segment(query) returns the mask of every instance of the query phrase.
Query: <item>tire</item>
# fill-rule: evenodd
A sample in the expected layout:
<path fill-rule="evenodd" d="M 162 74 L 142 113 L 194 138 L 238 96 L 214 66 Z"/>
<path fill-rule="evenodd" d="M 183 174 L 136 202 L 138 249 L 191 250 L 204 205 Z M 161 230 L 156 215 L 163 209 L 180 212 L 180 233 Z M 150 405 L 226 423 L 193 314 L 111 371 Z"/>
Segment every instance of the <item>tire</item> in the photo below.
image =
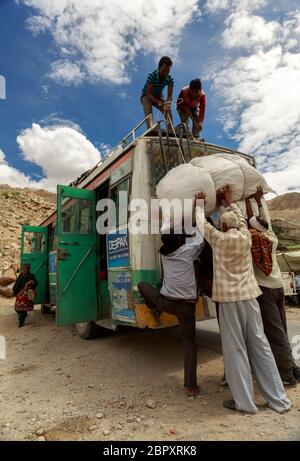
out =
<path fill-rule="evenodd" d="M 93 339 L 95 339 L 103 335 L 103 330 L 105 329 L 101 327 L 91 320 L 90 322 L 78 323 L 76 326 L 77 331 L 81 338 L 88 340 Z"/>

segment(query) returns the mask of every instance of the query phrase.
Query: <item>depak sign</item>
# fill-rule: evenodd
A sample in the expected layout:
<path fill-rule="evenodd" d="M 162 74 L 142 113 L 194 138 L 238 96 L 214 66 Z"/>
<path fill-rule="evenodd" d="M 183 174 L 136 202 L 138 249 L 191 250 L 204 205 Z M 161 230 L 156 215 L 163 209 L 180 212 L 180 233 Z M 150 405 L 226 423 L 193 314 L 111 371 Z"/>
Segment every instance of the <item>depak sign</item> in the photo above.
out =
<path fill-rule="evenodd" d="M 108 235 L 107 245 L 108 245 L 108 269 L 117 268 L 122 268 L 130 266 L 129 243 L 129 237 L 128 232 L 124 233 L 124 229 L 123 231 L 110 233 Z"/>

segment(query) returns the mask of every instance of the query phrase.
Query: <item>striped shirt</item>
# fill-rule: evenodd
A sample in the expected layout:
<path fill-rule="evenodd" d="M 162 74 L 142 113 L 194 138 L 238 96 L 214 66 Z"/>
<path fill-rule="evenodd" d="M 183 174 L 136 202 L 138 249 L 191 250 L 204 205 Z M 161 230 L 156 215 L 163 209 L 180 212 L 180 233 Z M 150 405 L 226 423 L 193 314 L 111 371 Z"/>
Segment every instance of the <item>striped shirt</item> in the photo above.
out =
<path fill-rule="evenodd" d="M 159 75 L 159 71 L 158 69 L 148 74 L 148 76 L 145 84 L 142 91 L 142 97 L 147 95 L 147 88 L 148 84 L 152 84 L 153 86 L 153 96 L 157 98 L 157 99 L 161 99 L 163 90 L 165 86 L 172 87 L 174 86 L 174 81 L 173 77 L 169 74 L 165 79 L 161 80 Z"/>
<path fill-rule="evenodd" d="M 238 219 L 239 229 L 232 228 L 225 232 L 220 231 L 210 224 L 205 219 L 204 224 L 204 237 L 211 244 L 213 251 L 213 292 L 212 297 L 213 301 L 222 303 L 242 301 L 257 298 L 261 293 L 257 282 L 254 275 L 251 250 L 251 236 L 247 228 L 246 222 L 240 209 L 236 204 L 232 204 L 231 209 L 236 215 Z M 197 222 L 203 222 L 203 210 L 199 207 L 196 208 L 197 218 Z"/>

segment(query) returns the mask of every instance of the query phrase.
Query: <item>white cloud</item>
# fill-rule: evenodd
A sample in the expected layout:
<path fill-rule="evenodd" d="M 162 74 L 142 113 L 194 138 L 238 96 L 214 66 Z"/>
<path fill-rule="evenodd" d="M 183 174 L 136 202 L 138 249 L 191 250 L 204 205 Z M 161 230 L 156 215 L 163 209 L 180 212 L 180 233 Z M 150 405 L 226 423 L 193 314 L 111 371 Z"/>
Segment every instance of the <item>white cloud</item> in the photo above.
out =
<path fill-rule="evenodd" d="M 4 152 L 0 148 L 0 184 L 7 184 L 11 186 L 24 188 L 25 187 L 30 187 L 30 179 L 24 174 L 20 171 L 15 168 L 10 166 L 7 162 Z"/>
<path fill-rule="evenodd" d="M 207 0 L 205 4 L 205 10 L 208 12 L 213 14 L 222 11 L 227 10 L 250 11 L 254 11 L 263 7 L 270 1 L 268 0 Z"/>
<path fill-rule="evenodd" d="M 85 73 L 81 71 L 78 65 L 67 60 L 56 60 L 51 65 L 51 72 L 49 76 L 58 82 L 64 85 L 74 84 L 75 86 L 81 84 L 85 78 Z"/>
<path fill-rule="evenodd" d="M 73 128 L 73 130 L 75 130 L 81 133 L 82 133 L 81 127 L 76 123 L 74 121 L 64 118 L 59 114 L 61 113 L 55 113 L 55 112 L 46 116 L 38 122 L 41 126 L 51 128 L 55 128 L 60 126 Z"/>
<path fill-rule="evenodd" d="M 38 124 L 34 123 L 31 128 L 26 129 L 17 137 L 17 141 L 22 152 L 24 159 L 34 163 L 42 168 L 44 178 L 38 182 L 38 186 L 44 188 L 51 190 L 55 190 L 57 184 L 68 184 L 79 176 L 85 171 L 94 166 L 100 160 L 100 153 L 90 141 L 81 133 L 70 127 L 63 126 L 49 127 L 42 127 Z"/>
<path fill-rule="evenodd" d="M 268 182 L 273 189 L 279 194 L 284 193 L 288 191 L 296 191 L 300 192 L 300 135 L 295 136 L 290 145 L 288 150 L 282 154 L 279 158 L 276 158 L 276 166 L 272 171 L 265 173 L 265 177 Z"/>
<path fill-rule="evenodd" d="M 221 117 L 224 127 L 239 143 L 239 150 L 255 155 L 259 167 L 266 175 L 272 187 L 280 193 L 295 188 L 300 191 L 300 55 L 299 51 L 300 37 L 300 11 L 294 11 L 285 21 L 267 21 L 263 17 L 246 14 L 236 15 L 231 13 L 225 22 L 226 28 L 223 34 L 223 46 L 233 48 L 239 55 L 222 64 L 218 64 L 211 75 L 216 93 L 220 97 Z"/>
<path fill-rule="evenodd" d="M 92 81 L 100 80 L 116 84 L 127 83 L 130 79 L 130 72 L 138 52 L 148 54 L 153 53 L 156 58 L 164 54 L 169 54 L 175 57 L 185 26 L 200 14 L 198 0 L 131 0 L 57 0 L 49 2 L 48 0 L 18 0 L 35 10 L 36 14 L 30 18 L 28 24 L 31 31 L 36 34 L 47 30 L 51 32 L 60 54 L 60 59 L 53 63 L 51 76 L 60 83 L 69 84 L 73 83 L 78 84 L 86 78 Z M 67 53 L 69 60 L 64 60 Z"/>
<path fill-rule="evenodd" d="M 229 16 L 226 22 L 227 27 L 223 33 L 221 41 L 222 41 L 224 47 L 229 48 L 245 48 L 249 50 L 257 47 L 274 45 L 274 44 L 282 39 L 283 29 L 279 23 L 275 21 L 266 21 L 262 17 L 242 12 L 235 12 Z"/>
<path fill-rule="evenodd" d="M 96 164 L 100 160 L 101 156 L 106 154 L 110 150 L 110 146 L 101 142 L 99 145 L 99 150 L 85 137 L 83 133 L 75 129 L 76 125 L 71 122 L 69 125 L 58 125 L 57 122 L 63 123 L 63 120 L 53 115 L 48 117 L 57 124 L 44 127 L 38 124 L 34 123 L 31 128 L 23 130 L 17 138 L 18 143 L 24 160 L 35 164 L 42 169 L 43 175 L 40 180 L 33 180 L 30 176 L 26 176 L 23 172 L 9 165 L 6 159 L 4 152 L 0 149 L 0 184 L 7 184 L 14 187 L 22 187 L 43 188 L 55 192 L 57 184 L 68 184 Z M 39 178 L 39 174 L 34 176 Z"/>

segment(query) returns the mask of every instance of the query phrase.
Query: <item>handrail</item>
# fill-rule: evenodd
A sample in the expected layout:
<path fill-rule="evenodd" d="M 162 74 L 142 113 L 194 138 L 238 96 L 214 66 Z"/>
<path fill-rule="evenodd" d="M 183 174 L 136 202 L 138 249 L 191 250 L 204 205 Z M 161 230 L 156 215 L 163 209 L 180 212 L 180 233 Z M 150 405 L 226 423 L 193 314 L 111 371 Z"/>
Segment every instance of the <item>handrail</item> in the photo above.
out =
<path fill-rule="evenodd" d="M 129 138 L 132 136 L 132 141 L 130 142 L 135 142 L 137 138 L 136 133 L 136 132 L 141 126 L 147 122 L 147 120 L 152 120 L 151 115 L 150 113 L 147 117 L 146 117 L 139 123 L 127 134 L 126 134 L 124 138 L 114 147 L 112 149 L 97 165 L 103 161 L 106 158 L 111 155 L 116 151 L 117 151 L 119 147 L 125 148 Z M 147 129 L 143 135 L 149 131 L 150 129 L 150 131 L 156 126 L 154 125 Z"/>
<path fill-rule="evenodd" d="M 161 122 L 158 122 L 158 129 L 159 139 L 161 150 L 163 161 L 164 168 L 165 172 L 166 175 L 168 171 L 167 167 L 167 163 L 166 158 L 164 145 L 162 137 L 161 124 Z"/>
<path fill-rule="evenodd" d="M 131 145 L 135 143 L 138 138 L 136 134 L 137 129 L 147 122 L 147 120 L 151 120 L 151 116 L 149 114 L 125 136 L 120 142 L 116 145 L 103 157 L 98 161 L 96 165 L 89 170 L 85 172 L 78 178 L 70 184 L 76 186 L 76 187 L 87 179 L 97 168 L 100 165 L 121 148 L 123 150 Z M 153 130 L 157 125 L 156 123 L 145 131 L 141 136 L 145 136 L 149 132 Z M 128 138 L 132 137 L 132 141 L 128 144 Z"/>

